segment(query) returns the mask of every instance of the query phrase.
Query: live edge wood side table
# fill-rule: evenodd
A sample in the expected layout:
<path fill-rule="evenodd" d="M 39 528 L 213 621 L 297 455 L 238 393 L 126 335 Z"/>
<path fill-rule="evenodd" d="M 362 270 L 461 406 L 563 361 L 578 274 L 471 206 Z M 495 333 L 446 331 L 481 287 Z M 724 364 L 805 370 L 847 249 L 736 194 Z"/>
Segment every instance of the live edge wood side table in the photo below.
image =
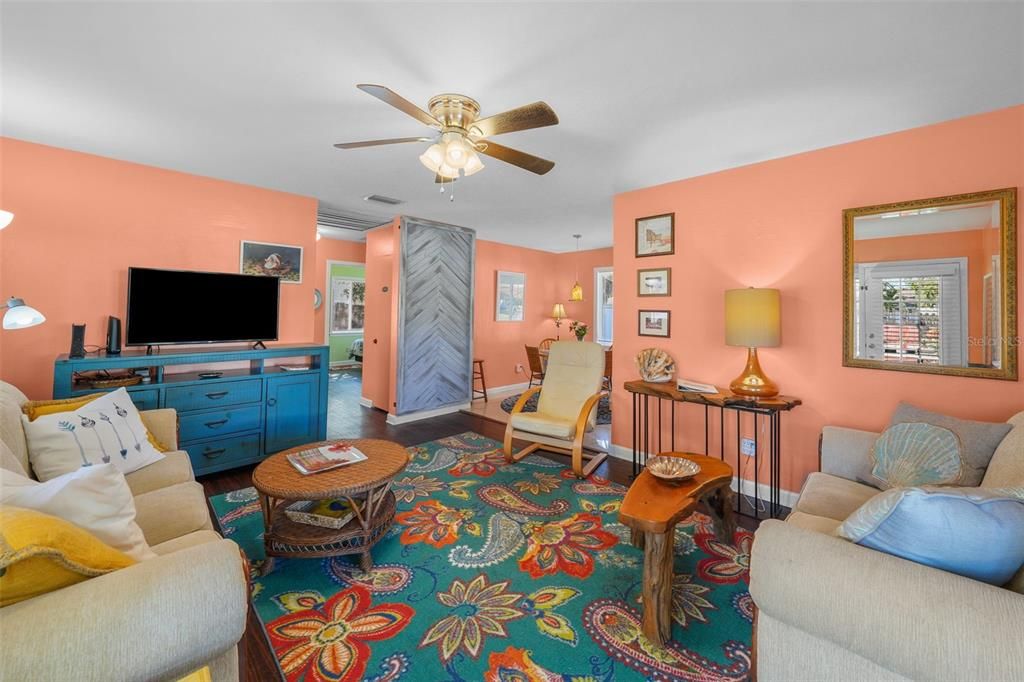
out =
<path fill-rule="evenodd" d="M 730 484 L 733 478 L 733 468 L 722 460 L 698 454 L 670 452 L 663 455 L 686 458 L 700 465 L 701 471 L 690 479 L 675 484 L 660 480 L 645 469 L 636 478 L 626 494 L 620 508 L 619 521 L 631 529 L 633 544 L 644 551 L 642 599 L 642 632 L 653 644 L 662 645 L 671 637 L 671 607 L 673 580 L 674 528 L 679 521 L 688 517 L 702 501 L 715 519 L 718 536 L 724 542 L 732 545 L 736 528 Z"/>
<path fill-rule="evenodd" d="M 653 383 L 637 380 L 625 382 L 623 386 L 632 396 L 632 451 L 634 476 L 644 467 L 648 456 L 663 452 L 663 440 L 669 441 L 667 450 L 675 451 L 677 412 L 676 406 L 688 403 L 704 406 L 704 455 L 711 455 L 709 448 L 713 428 L 710 413 L 717 407 L 718 418 L 719 459 L 724 460 L 727 455 L 727 413 L 734 413 L 736 473 L 740 472 L 741 434 L 746 431 L 752 434 L 754 443 L 753 468 L 755 481 L 762 481 L 761 470 L 767 467 L 769 471 L 767 511 L 770 518 L 777 518 L 781 512 L 781 416 L 803 404 L 798 397 L 781 395 L 770 398 L 755 399 L 739 396 L 724 388 L 718 388 L 718 393 L 708 394 L 680 391 L 671 383 Z M 753 486 L 753 514 L 738 513 L 760 518 L 760 486 Z M 752 415 L 745 428 L 741 427 L 742 415 Z M 761 435 L 761 425 L 767 426 L 767 434 Z M 667 410 L 669 423 L 662 425 Z M 743 482 L 737 477 L 737 490 Z M 668 409 L 663 411 L 663 402 L 667 402 Z"/>
<path fill-rule="evenodd" d="M 264 520 L 266 561 L 261 569 L 264 575 L 273 569 L 273 557 L 307 558 L 359 554 L 361 568 L 367 572 L 372 566 L 371 549 L 390 527 L 396 513 L 396 499 L 390 489 L 395 476 L 404 470 L 410 458 L 404 446 L 385 440 L 365 439 L 345 440 L 367 455 L 367 460 L 316 474 L 304 475 L 298 472 L 285 456 L 325 444 L 332 441 L 304 445 L 272 455 L 257 466 L 253 473 L 253 483 L 258 493 Z M 339 530 L 294 522 L 285 515 L 285 508 L 294 501 L 346 499 L 355 511 L 355 517 Z"/>

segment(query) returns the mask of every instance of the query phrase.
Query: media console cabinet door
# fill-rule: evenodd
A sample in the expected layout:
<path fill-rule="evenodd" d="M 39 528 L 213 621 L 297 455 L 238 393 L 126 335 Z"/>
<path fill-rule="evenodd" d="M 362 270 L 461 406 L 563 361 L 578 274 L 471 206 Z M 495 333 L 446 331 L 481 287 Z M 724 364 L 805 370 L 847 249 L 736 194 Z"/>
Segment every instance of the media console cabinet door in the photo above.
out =
<path fill-rule="evenodd" d="M 265 452 L 271 454 L 289 448 L 319 440 L 319 381 L 316 375 L 306 374 L 286 375 L 267 377 L 267 384 L 265 442 Z"/>
<path fill-rule="evenodd" d="M 469 402 L 472 383 L 472 347 L 475 232 L 466 228 L 403 217 L 401 227 L 397 388 L 396 413 L 400 415 Z"/>

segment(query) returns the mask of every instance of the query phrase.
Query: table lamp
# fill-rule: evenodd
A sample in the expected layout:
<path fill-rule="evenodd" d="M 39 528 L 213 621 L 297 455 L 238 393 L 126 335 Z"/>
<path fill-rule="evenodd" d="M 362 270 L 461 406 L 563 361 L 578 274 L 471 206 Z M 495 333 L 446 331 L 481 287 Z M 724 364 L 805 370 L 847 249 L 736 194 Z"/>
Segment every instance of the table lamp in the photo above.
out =
<path fill-rule="evenodd" d="M 763 347 L 776 347 L 780 345 L 780 295 L 777 289 L 746 288 L 725 291 L 725 332 L 727 345 L 748 348 L 747 364 L 743 371 L 730 385 L 731 391 L 738 395 L 759 398 L 773 397 L 779 392 L 776 384 L 765 375 L 758 362 L 757 349 Z"/>
<path fill-rule="evenodd" d="M 559 303 L 555 303 L 553 307 L 552 312 L 552 316 L 555 321 L 556 327 L 560 327 L 562 321 L 566 316 L 566 312 L 563 304 Z"/>
<path fill-rule="evenodd" d="M 0 308 L 8 308 L 3 317 L 2 327 L 6 330 L 22 329 L 38 325 L 45 321 L 45 317 L 37 310 L 25 304 L 22 299 L 11 297 L 4 304 L 0 305 Z"/>

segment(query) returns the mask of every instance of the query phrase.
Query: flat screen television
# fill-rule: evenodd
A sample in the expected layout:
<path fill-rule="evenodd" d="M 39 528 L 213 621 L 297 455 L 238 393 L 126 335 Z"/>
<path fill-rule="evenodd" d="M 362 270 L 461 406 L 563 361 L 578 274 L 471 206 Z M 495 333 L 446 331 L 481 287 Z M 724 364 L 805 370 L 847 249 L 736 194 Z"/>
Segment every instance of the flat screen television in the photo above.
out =
<path fill-rule="evenodd" d="M 154 269 L 131 267 L 128 274 L 128 295 L 125 344 L 129 346 L 231 342 L 277 340 L 278 332 L 280 282 L 277 277 Z"/>

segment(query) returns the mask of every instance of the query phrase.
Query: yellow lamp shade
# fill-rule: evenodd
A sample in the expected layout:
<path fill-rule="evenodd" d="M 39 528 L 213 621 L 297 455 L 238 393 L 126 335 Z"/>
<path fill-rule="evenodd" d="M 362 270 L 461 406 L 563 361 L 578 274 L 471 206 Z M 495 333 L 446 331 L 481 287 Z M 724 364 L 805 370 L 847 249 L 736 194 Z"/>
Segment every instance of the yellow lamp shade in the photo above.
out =
<path fill-rule="evenodd" d="M 566 317 L 566 312 L 564 308 L 564 305 L 560 303 L 556 303 L 553 307 L 552 313 L 552 317 L 556 319 L 562 319 Z"/>
<path fill-rule="evenodd" d="M 727 345 L 751 348 L 776 347 L 780 345 L 780 292 L 776 289 L 745 288 L 725 291 L 725 333 Z"/>

